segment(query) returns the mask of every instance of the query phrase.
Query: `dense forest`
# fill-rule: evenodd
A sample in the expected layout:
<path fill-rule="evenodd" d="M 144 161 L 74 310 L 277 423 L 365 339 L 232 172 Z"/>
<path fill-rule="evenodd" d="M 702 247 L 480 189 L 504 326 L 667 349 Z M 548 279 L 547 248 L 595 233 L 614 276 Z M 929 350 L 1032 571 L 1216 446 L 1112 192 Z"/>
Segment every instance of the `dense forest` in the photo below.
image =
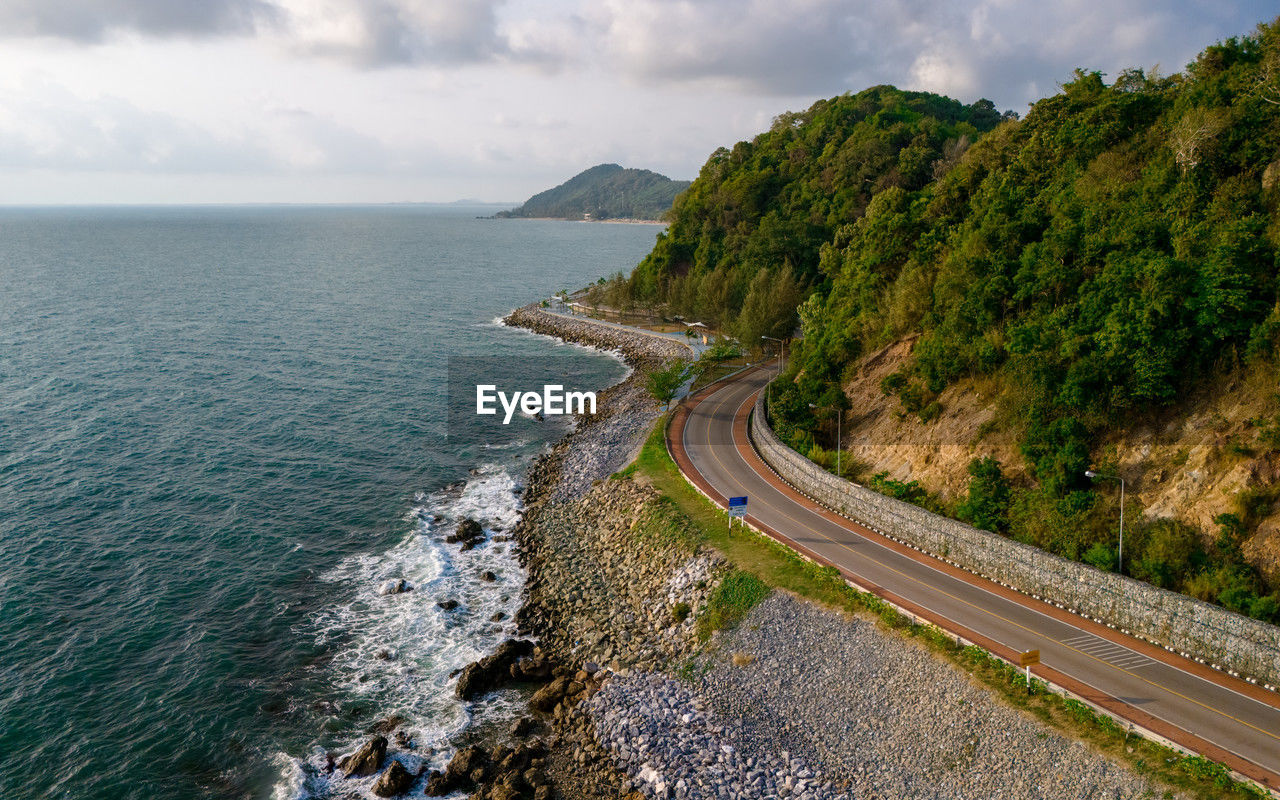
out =
<path fill-rule="evenodd" d="M 1081 70 L 1019 119 L 983 100 L 968 106 L 942 97 L 881 87 L 816 103 L 805 112 L 784 115 L 754 140 L 716 151 L 673 207 L 670 228 L 629 278 L 615 278 L 609 293 L 615 304 L 649 306 L 709 320 L 751 346 L 762 336 L 797 336 L 786 375 L 774 386 L 774 424 L 802 453 L 813 449 L 818 422 L 809 405 L 848 406 L 840 387 L 859 358 L 890 342 L 914 336 L 911 360 L 881 385 L 924 424 L 938 413 L 938 395 L 959 379 L 990 375 L 1004 386 L 1033 486 L 1010 486 L 997 461 L 974 461 L 970 497 L 949 513 L 1102 568 L 1117 568 L 1098 494 L 1085 476 L 1101 434 L 1176 404 L 1185 394 L 1235 371 L 1274 368 L 1280 340 L 1280 215 L 1280 25 L 1280 20 L 1208 48 L 1179 75 L 1128 69 L 1108 83 L 1099 72 Z M 1128 573 L 1263 618 L 1280 621 L 1280 596 L 1239 553 L 1257 506 L 1275 503 L 1276 492 L 1260 491 L 1206 537 L 1168 520 L 1136 524 Z M 1280 420 L 1259 420 L 1261 446 L 1280 448 Z M 918 495 L 879 476 L 877 489 Z"/>
<path fill-rule="evenodd" d="M 535 195 L 519 207 L 496 215 L 501 218 L 516 217 L 574 219 L 631 219 L 660 220 L 671 209 L 674 198 L 691 184 L 687 181 L 675 181 L 649 170 L 623 168 L 616 164 L 601 164 L 583 171 L 563 184 Z"/>

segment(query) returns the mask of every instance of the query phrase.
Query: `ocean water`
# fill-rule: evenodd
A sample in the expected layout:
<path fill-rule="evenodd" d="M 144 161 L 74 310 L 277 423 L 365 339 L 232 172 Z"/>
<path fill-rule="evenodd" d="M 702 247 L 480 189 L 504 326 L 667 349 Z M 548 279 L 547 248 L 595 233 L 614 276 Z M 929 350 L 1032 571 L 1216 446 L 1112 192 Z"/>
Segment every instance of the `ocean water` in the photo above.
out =
<path fill-rule="evenodd" d="M 402 717 L 412 741 L 392 747 L 412 764 L 446 758 L 447 739 L 478 716 L 504 714 L 503 694 L 477 707 L 455 702 L 448 674 L 509 635 L 523 580 L 509 543 L 493 541 L 466 553 L 442 541 L 463 517 L 475 517 L 498 539 L 519 517 L 518 490 L 530 458 L 567 429 L 563 419 L 494 426 L 444 425 L 448 359 L 477 357 L 507 365 L 510 378 L 571 375 L 584 387 L 603 387 L 624 374 L 616 358 L 499 326 L 493 320 L 518 304 L 631 267 L 652 245 L 656 230 L 648 226 L 477 220 L 475 208 L 251 208 L 0 209 L 0 798 L 289 798 L 328 795 L 324 756 L 363 741 L 371 724 L 392 714 Z M 387 597 L 378 588 L 389 578 L 405 578 L 414 591 Z M 342 791 L 366 792 L 366 784 L 349 781 Z M 442 598 L 461 602 L 452 612 L 436 605 Z"/>

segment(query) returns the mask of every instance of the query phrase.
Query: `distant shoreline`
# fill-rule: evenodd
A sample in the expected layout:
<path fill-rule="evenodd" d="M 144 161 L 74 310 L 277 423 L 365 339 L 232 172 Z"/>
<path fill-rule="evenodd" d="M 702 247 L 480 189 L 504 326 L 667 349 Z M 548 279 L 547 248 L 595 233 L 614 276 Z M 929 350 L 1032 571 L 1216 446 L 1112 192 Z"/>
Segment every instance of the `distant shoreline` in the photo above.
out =
<path fill-rule="evenodd" d="M 512 216 L 502 217 L 496 215 L 487 217 L 479 217 L 483 219 L 506 220 L 546 220 L 603 224 L 627 224 L 650 225 L 670 225 L 668 221 L 630 218 L 582 219 L 559 217 L 518 217 Z"/>

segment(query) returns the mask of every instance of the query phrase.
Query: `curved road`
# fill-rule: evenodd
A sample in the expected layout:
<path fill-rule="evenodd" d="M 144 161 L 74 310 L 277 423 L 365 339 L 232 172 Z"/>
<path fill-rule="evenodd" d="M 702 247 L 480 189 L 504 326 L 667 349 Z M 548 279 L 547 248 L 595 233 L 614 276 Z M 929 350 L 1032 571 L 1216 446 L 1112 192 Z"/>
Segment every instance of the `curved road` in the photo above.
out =
<path fill-rule="evenodd" d="M 722 507 L 728 496 L 748 495 L 748 523 L 821 563 L 834 565 L 852 582 L 947 630 L 1015 662 L 1021 651 L 1040 649 L 1042 662 L 1031 671 L 1083 698 L 1168 739 L 1222 763 L 1280 795 L 1280 699 L 1275 694 L 951 566 L 884 537 L 822 507 L 781 481 L 753 450 L 747 434 L 748 415 L 756 397 L 772 373 L 758 369 L 694 395 L 678 409 L 668 432 L 668 446 L 685 475 Z"/>

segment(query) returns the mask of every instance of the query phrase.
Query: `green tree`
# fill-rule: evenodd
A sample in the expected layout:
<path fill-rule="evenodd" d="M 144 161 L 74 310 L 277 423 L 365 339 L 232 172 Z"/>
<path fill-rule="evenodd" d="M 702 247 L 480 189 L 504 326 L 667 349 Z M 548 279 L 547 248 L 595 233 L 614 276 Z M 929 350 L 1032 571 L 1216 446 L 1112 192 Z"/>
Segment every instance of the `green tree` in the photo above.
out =
<path fill-rule="evenodd" d="M 690 366 L 684 362 L 674 362 L 653 370 L 646 377 L 646 387 L 652 397 L 660 402 L 665 404 L 670 402 L 688 377 Z"/>
<path fill-rule="evenodd" d="M 797 308 L 801 299 L 801 290 L 790 268 L 785 268 L 776 273 L 760 271 L 752 281 L 741 311 L 735 324 L 735 330 L 740 340 L 751 346 L 756 346 L 764 335 L 779 338 L 789 337 L 795 326 Z"/>
<path fill-rule="evenodd" d="M 1007 532 L 1009 525 L 1008 515 L 1011 498 L 1011 488 L 998 460 L 988 456 L 971 460 L 968 469 L 970 477 L 967 496 L 957 509 L 957 516 L 977 527 L 996 532 Z"/>
<path fill-rule="evenodd" d="M 1188 576 L 1202 569 L 1207 560 L 1198 534 L 1193 529 L 1171 520 L 1162 520 L 1152 524 L 1144 531 L 1137 557 L 1129 561 L 1127 569 L 1134 576 L 1166 589 L 1179 589 Z"/>

